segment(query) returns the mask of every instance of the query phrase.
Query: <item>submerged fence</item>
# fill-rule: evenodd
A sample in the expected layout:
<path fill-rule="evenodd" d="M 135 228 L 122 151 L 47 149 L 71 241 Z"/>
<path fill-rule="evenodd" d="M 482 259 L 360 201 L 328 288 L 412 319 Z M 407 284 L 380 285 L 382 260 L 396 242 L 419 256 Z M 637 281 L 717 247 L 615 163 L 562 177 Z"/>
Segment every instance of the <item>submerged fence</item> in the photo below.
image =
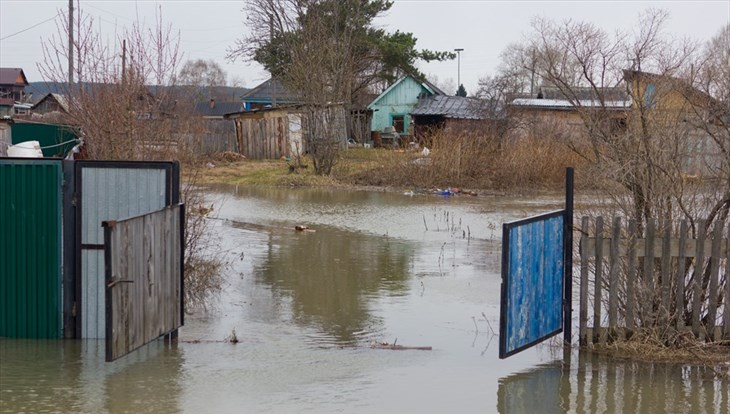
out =
<path fill-rule="evenodd" d="M 728 278 L 730 259 L 730 250 L 722 221 L 706 232 L 706 223 L 703 219 L 696 222 L 694 237 L 690 236 L 690 224 L 685 220 L 676 225 L 651 221 L 640 231 L 635 221 L 629 220 L 625 229 L 619 217 L 614 218 L 610 226 L 604 224 L 603 217 L 594 218 L 592 225 L 589 217 L 583 217 L 581 221 L 579 338 L 581 345 L 609 342 L 618 338 L 628 338 L 638 329 L 653 328 L 663 337 L 689 332 L 698 338 L 708 341 L 730 339 L 730 282 Z"/>

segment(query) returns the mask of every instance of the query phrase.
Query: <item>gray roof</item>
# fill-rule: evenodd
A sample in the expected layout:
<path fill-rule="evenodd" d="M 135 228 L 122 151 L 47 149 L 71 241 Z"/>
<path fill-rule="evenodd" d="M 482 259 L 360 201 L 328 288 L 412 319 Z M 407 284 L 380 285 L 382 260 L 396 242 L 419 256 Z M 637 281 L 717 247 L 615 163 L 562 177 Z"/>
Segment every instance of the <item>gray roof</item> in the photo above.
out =
<path fill-rule="evenodd" d="M 422 98 L 411 113 L 411 115 L 418 116 L 443 116 L 447 118 L 460 119 L 486 119 L 485 111 L 486 107 L 486 103 L 478 99 L 474 98 L 456 96 L 436 95 Z"/>
<path fill-rule="evenodd" d="M 199 102 L 195 104 L 194 113 L 206 117 L 222 117 L 227 114 L 232 113 L 236 113 L 242 111 L 243 102 L 219 102 L 213 101 L 213 108 L 210 101 L 205 102 Z"/>
<path fill-rule="evenodd" d="M 56 101 L 61 107 L 64 111 L 69 112 L 69 103 L 66 95 L 55 93 L 47 93 L 39 99 L 33 103 L 33 108 L 35 108 L 41 104 L 41 103 L 47 99 L 55 99 Z"/>
<path fill-rule="evenodd" d="M 270 78 L 243 95 L 243 100 L 257 101 L 271 101 L 274 96 L 279 103 L 298 103 L 302 101 L 301 97 L 297 94 L 290 91 L 284 86 L 282 82 L 276 79 Z"/>

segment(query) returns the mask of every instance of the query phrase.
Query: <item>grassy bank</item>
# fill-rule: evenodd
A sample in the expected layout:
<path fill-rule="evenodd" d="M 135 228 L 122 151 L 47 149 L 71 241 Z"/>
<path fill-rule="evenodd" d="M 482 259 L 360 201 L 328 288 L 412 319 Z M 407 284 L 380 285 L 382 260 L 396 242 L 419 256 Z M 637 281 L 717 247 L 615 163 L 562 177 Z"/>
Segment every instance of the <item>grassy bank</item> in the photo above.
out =
<path fill-rule="evenodd" d="M 237 160 L 220 156 L 204 161 L 205 165 L 200 171 L 199 183 L 277 186 L 375 187 L 396 189 L 441 188 L 453 187 L 484 191 L 561 191 L 564 184 L 565 167 L 570 165 L 580 169 L 580 162 L 566 149 L 537 142 L 509 147 L 493 148 L 487 144 L 456 137 L 449 140 L 435 141 L 429 155 L 424 157 L 420 149 L 402 150 L 363 148 L 352 148 L 341 151 L 337 162 L 330 176 L 316 176 L 311 161 L 304 156 L 300 167 L 292 160 Z"/>

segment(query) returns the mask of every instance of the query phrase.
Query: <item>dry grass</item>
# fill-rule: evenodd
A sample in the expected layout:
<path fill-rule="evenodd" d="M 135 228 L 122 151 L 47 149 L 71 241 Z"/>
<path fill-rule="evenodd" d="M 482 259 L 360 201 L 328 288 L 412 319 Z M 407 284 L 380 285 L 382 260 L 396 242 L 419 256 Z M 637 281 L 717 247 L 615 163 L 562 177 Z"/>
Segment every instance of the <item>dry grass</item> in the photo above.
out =
<path fill-rule="evenodd" d="M 726 340 L 711 342 L 707 342 L 697 339 L 689 332 L 676 333 L 672 335 L 648 329 L 635 332 L 629 340 L 619 340 L 603 345 L 594 345 L 591 350 L 609 355 L 615 358 L 621 358 L 649 362 L 685 363 L 709 366 L 719 377 L 730 378 L 730 341 Z"/>
<path fill-rule="evenodd" d="M 439 188 L 454 187 L 485 190 L 503 190 L 514 191 L 562 189 L 566 166 L 582 167 L 581 160 L 566 146 L 536 139 L 526 139 L 516 142 L 499 144 L 495 138 L 471 133 L 454 135 L 438 132 L 428 139 L 433 144 L 428 157 L 421 156 L 422 149 L 394 150 L 386 149 L 352 148 L 341 152 L 340 157 L 330 176 L 325 177 L 314 174 L 311 161 L 305 157 L 303 162 L 308 168 L 294 168 L 294 162 L 283 160 L 236 160 L 230 161 L 230 157 L 217 157 L 204 161 L 201 170 L 200 184 L 220 183 L 246 185 L 293 186 L 322 186 L 337 187 L 370 186 L 404 188 Z"/>

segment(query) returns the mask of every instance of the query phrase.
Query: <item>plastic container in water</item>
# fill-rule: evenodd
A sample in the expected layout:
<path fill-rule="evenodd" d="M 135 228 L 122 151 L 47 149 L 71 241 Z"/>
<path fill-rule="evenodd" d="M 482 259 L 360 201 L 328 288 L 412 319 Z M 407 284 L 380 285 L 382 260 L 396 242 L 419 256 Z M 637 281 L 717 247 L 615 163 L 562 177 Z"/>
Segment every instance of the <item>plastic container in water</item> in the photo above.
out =
<path fill-rule="evenodd" d="M 31 158 L 42 158 L 43 154 L 38 141 L 25 141 L 8 147 L 7 153 L 8 157 Z"/>

